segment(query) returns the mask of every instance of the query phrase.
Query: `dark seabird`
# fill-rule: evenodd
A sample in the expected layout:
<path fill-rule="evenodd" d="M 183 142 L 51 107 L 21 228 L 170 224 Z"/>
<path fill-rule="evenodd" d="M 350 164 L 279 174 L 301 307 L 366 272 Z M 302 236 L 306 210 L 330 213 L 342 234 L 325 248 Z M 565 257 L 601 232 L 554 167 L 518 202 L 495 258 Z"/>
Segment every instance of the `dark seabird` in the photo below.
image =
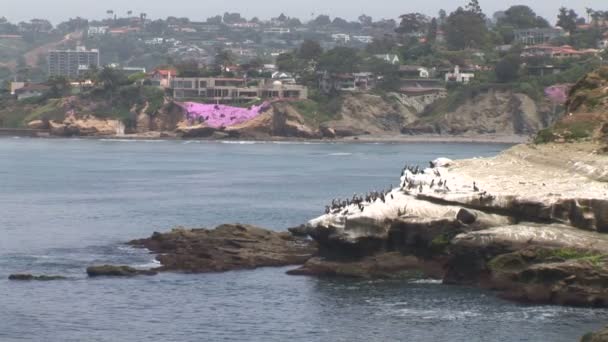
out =
<path fill-rule="evenodd" d="M 476 182 L 474 182 L 473 185 L 473 189 L 476 193 L 477 191 L 478 193 L 479 189 L 476 184 Z"/>
<path fill-rule="evenodd" d="M 421 183 L 419 186 L 419 192 L 423 192 L 423 187 Z"/>
<path fill-rule="evenodd" d="M 435 184 L 435 179 L 433 179 L 430 185 L 430 188 L 433 188 Z"/>

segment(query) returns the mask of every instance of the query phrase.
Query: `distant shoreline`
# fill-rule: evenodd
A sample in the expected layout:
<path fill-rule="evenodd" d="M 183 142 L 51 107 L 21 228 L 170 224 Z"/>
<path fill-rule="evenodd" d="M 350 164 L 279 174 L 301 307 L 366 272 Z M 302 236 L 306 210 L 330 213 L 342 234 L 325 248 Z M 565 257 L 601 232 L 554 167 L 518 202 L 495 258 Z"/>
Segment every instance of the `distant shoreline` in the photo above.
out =
<path fill-rule="evenodd" d="M 30 132 L 23 132 L 24 134 L 15 130 L 9 132 L 0 132 L 0 137 L 20 137 L 50 139 L 66 139 L 117 140 L 172 140 L 195 141 L 226 142 L 290 142 L 329 143 L 382 143 L 393 144 L 416 143 L 473 143 L 496 144 L 517 144 L 530 142 L 531 137 L 522 135 L 495 135 L 491 134 L 485 135 L 368 135 L 349 137 L 330 139 L 308 139 L 293 137 L 279 137 L 219 139 L 207 138 L 183 138 L 172 136 L 167 136 L 144 134 L 132 134 L 121 136 L 76 136 L 70 137 L 52 136 L 47 133 L 35 132 L 35 135 Z"/>

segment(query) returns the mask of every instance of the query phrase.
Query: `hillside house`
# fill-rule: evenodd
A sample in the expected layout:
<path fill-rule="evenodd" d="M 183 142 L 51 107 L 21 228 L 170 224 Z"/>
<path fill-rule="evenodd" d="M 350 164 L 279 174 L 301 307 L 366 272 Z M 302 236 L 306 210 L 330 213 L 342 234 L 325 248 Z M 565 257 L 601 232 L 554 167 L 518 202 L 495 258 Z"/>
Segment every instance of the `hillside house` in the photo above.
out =
<path fill-rule="evenodd" d="M 396 65 L 400 64 L 400 60 L 397 54 L 375 54 L 374 57 L 383 61 L 390 64 Z"/>
<path fill-rule="evenodd" d="M 471 72 L 461 72 L 460 67 L 456 65 L 453 72 L 449 72 L 445 74 L 445 81 L 448 82 L 467 84 L 475 77 L 475 74 Z"/>

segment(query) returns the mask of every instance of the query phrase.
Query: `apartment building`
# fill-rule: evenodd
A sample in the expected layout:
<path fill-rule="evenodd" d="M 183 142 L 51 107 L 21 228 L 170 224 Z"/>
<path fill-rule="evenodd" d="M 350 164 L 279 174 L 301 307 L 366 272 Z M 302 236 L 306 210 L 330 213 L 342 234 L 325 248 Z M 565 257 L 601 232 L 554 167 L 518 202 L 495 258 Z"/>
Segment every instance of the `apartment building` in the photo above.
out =
<path fill-rule="evenodd" d="M 49 76 L 62 76 L 73 79 L 77 78 L 92 67 L 99 67 L 100 63 L 99 55 L 99 51 L 95 49 L 91 50 L 87 50 L 82 47 L 80 47 L 75 50 L 53 50 L 49 51 L 47 59 L 48 63 L 48 72 Z"/>

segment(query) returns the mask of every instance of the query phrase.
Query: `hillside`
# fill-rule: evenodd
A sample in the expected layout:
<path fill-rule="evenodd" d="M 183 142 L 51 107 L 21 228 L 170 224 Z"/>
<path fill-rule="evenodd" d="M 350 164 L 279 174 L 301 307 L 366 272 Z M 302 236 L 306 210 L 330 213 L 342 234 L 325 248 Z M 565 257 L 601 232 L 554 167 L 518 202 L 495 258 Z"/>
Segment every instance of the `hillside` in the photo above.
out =
<path fill-rule="evenodd" d="M 566 115 L 558 121 L 551 127 L 540 131 L 535 142 L 542 143 L 556 141 L 560 142 L 567 141 L 590 140 L 598 140 L 608 144 L 608 67 L 602 67 L 592 72 L 587 74 L 574 85 L 571 90 L 566 105 Z"/>

